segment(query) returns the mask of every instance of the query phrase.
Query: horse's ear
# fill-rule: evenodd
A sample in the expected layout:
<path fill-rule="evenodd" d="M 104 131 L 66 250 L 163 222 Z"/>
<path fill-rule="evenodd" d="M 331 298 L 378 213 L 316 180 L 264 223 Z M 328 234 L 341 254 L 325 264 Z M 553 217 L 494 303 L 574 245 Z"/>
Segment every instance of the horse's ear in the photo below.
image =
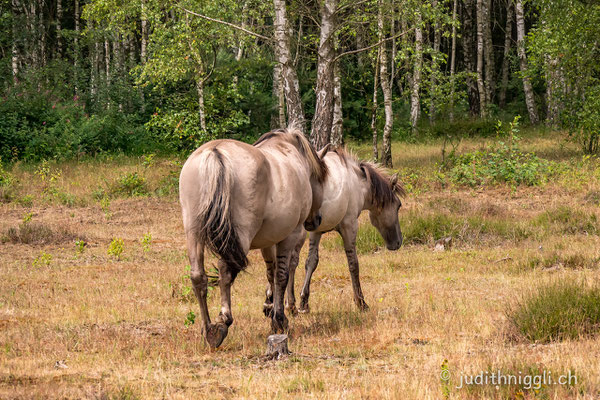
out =
<path fill-rule="evenodd" d="M 322 149 L 317 152 L 319 159 L 324 159 L 322 158 L 326 155 L 330 148 L 331 144 L 329 143 L 328 143 Z"/>
<path fill-rule="evenodd" d="M 390 182 L 392 187 L 396 186 L 396 185 L 398 181 L 398 173 L 396 173 L 391 177 Z"/>

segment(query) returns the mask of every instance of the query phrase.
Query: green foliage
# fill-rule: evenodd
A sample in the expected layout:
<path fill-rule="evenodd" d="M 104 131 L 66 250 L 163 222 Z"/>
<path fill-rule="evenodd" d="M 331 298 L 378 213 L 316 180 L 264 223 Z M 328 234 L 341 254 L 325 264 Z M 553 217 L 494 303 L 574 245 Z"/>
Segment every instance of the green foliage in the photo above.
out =
<path fill-rule="evenodd" d="M 124 243 L 123 239 L 119 238 L 114 238 L 111 242 L 108 248 L 107 253 L 109 255 L 117 259 L 117 260 L 121 260 L 121 256 L 124 251 Z"/>
<path fill-rule="evenodd" d="M 559 206 L 556 208 L 548 210 L 542 213 L 534 220 L 534 224 L 542 227 L 547 230 L 553 229 L 562 233 L 573 234 L 587 234 L 594 235 L 600 233 L 600 223 L 596 214 L 568 206 Z"/>
<path fill-rule="evenodd" d="M 133 173 L 128 173 L 122 176 L 110 187 L 109 191 L 109 195 L 113 197 L 117 197 L 122 196 L 126 197 L 139 196 L 146 196 L 149 192 L 146 180 L 143 176 L 141 176 L 136 172 L 131 172 Z"/>
<path fill-rule="evenodd" d="M 150 233 L 146 233 L 140 240 L 141 245 L 142 244 L 144 252 L 146 252 L 150 251 L 150 247 L 152 242 L 152 236 Z"/>
<path fill-rule="evenodd" d="M 83 253 L 85 249 L 86 243 L 84 240 L 79 239 L 75 241 L 76 250 L 78 254 L 82 254 Z"/>
<path fill-rule="evenodd" d="M 507 183 L 513 185 L 527 185 L 531 186 L 545 183 L 551 171 L 551 163 L 538 157 L 533 153 L 523 152 L 520 146 L 520 139 L 518 135 L 518 117 L 509 125 L 509 142 L 499 141 L 485 149 L 460 155 L 451 155 L 448 176 L 454 183 L 473 187 L 498 183 Z M 498 123 L 498 131 L 503 127 Z"/>
<path fill-rule="evenodd" d="M 42 251 L 39 256 L 35 258 L 32 264 L 33 267 L 35 268 L 43 266 L 49 266 L 53 258 L 51 254 Z"/>
<path fill-rule="evenodd" d="M 544 342 L 559 341 L 578 338 L 597 334 L 600 329 L 600 289 L 597 285 L 591 286 L 581 282 L 571 282 L 561 280 L 549 285 L 540 287 L 536 291 L 525 296 L 514 306 L 509 309 L 507 313 L 508 320 L 520 335 L 533 342 Z"/>
<path fill-rule="evenodd" d="M 17 181 L 13 174 L 12 174 L 5 169 L 2 161 L 2 157 L 0 155 L 0 201 L 11 201 L 15 194 L 15 187 Z"/>
<path fill-rule="evenodd" d="M 185 326 L 188 327 L 194 324 L 195 322 L 196 316 L 195 314 L 191 309 L 186 316 L 184 323 Z"/>

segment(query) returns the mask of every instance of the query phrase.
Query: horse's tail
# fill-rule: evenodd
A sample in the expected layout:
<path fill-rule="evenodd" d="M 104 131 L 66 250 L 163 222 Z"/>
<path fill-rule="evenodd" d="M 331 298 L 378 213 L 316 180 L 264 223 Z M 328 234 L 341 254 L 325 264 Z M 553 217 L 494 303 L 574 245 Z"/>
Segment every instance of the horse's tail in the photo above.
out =
<path fill-rule="evenodd" d="M 248 261 L 237 234 L 232 219 L 231 201 L 234 182 L 233 169 L 226 155 L 214 148 L 201 153 L 198 165 L 199 180 L 204 186 L 203 193 L 197 205 L 195 227 L 199 240 L 206 245 L 210 250 L 221 258 L 226 264 L 232 268 L 232 272 L 235 276 L 247 266 Z"/>

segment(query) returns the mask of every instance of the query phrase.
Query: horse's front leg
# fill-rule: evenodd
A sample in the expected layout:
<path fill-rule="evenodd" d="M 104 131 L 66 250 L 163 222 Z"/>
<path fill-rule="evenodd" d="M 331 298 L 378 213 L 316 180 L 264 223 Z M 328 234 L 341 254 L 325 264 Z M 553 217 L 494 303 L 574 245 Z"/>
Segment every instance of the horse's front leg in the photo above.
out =
<path fill-rule="evenodd" d="M 272 318 L 273 314 L 273 293 L 274 283 L 275 261 L 276 249 L 274 245 L 270 247 L 261 249 L 261 251 L 266 267 L 266 273 L 268 282 L 267 287 L 265 294 L 266 297 L 263 306 L 263 312 L 267 318 Z"/>
<path fill-rule="evenodd" d="M 369 308 L 364 299 L 360 283 L 359 272 L 359 264 L 356 249 L 356 237 L 358 229 L 358 223 L 356 219 L 348 223 L 342 222 L 339 229 L 341 235 L 344 243 L 344 247 L 347 258 L 354 294 L 354 302 L 361 311 L 367 311 Z"/>
<path fill-rule="evenodd" d="M 305 267 L 306 270 L 305 279 L 301 293 L 300 307 L 299 311 L 305 313 L 309 312 L 310 308 L 308 303 L 310 294 L 310 284 L 312 276 L 319 262 L 319 245 L 322 233 L 316 232 L 310 232 L 309 237 L 309 252 Z"/>
<path fill-rule="evenodd" d="M 297 238 L 295 247 L 290 257 L 289 265 L 288 269 L 289 273 L 289 277 L 287 286 L 286 297 L 286 308 L 292 315 L 296 315 L 298 311 L 295 304 L 295 295 L 294 291 L 295 277 L 295 272 L 299 262 L 299 254 L 306 239 L 306 231 L 302 229 Z"/>
<path fill-rule="evenodd" d="M 296 231 L 281 242 L 276 245 L 276 260 L 274 281 L 275 279 L 273 302 L 274 309 L 271 327 L 274 333 L 281 333 L 287 330 L 288 326 L 288 321 L 285 315 L 284 302 L 284 295 L 288 284 L 289 272 L 289 263 L 291 254 L 295 247 L 298 231 L 303 226 L 299 226 Z"/>

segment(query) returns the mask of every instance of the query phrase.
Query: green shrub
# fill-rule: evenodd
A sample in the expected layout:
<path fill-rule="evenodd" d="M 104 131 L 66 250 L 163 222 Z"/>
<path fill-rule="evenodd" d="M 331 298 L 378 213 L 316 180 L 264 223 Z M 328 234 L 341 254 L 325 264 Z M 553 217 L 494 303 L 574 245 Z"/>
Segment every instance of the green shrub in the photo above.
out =
<path fill-rule="evenodd" d="M 543 212 L 534 220 L 534 224 L 548 230 L 556 229 L 559 233 L 578 234 L 576 233 L 598 234 L 600 231 L 600 225 L 596 214 L 582 210 L 572 208 L 568 206 L 559 206 L 559 207 Z"/>
<path fill-rule="evenodd" d="M 520 145 L 520 138 L 516 135 L 518 131 L 518 116 L 509 126 L 509 142 L 500 141 L 485 149 L 456 156 L 452 154 L 449 158 L 450 166 L 448 176 L 454 183 L 474 187 L 487 184 L 506 183 L 516 185 L 538 185 L 546 182 L 551 170 L 551 162 L 538 157 L 533 153 L 522 152 Z M 500 132 L 502 128 L 499 122 L 498 129 Z"/>
<path fill-rule="evenodd" d="M 122 254 L 124 250 L 124 243 L 123 239 L 119 238 L 114 238 L 111 242 L 107 251 L 108 255 L 112 256 L 118 260 L 120 260 Z"/>
<path fill-rule="evenodd" d="M 112 184 L 109 191 L 111 196 L 115 197 L 120 196 L 125 196 L 129 197 L 134 196 L 146 196 L 149 192 L 145 178 L 141 176 L 136 172 L 132 172 L 134 173 L 129 173 L 119 178 L 116 182 Z"/>
<path fill-rule="evenodd" d="M 578 338 L 597 334 L 600 329 L 600 286 L 589 286 L 582 282 L 560 281 L 540 288 L 536 291 L 521 298 L 519 302 L 508 310 L 507 315 L 508 319 L 519 335 L 533 342 L 547 342 Z"/>
<path fill-rule="evenodd" d="M 11 201 L 14 197 L 15 193 L 15 187 L 17 181 L 13 174 L 5 170 L 4 166 L 2 162 L 2 158 L 0 156 L 0 202 L 6 201 L 7 202 Z"/>

